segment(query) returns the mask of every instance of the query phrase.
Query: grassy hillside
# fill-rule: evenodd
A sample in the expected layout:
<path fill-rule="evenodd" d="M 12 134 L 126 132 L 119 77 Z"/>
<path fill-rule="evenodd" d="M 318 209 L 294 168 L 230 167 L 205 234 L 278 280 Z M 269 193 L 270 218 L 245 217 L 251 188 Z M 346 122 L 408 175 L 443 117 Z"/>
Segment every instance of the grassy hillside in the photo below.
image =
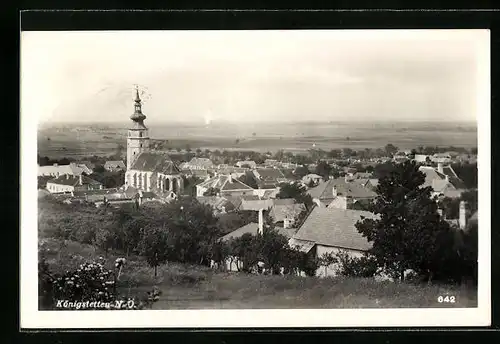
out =
<path fill-rule="evenodd" d="M 154 304 L 153 309 L 209 309 L 276 308 L 386 308 L 409 307 L 477 307 L 477 291 L 454 286 L 422 285 L 414 285 L 407 283 L 377 282 L 371 279 L 337 278 L 320 279 L 289 276 L 271 276 L 216 272 L 208 268 L 174 263 L 165 264 L 158 269 L 158 277 L 154 278 L 152 269 L 140 257 L 130 257 L 125 265 L 118 289 L 123 296 L 149 291 L 152 286 L 157 286 L 163 291 L 160 300 Z M 40 239 L 39 245 L 43 246 L 51 270 L 60 272 L 74 268 L 85 261 L 92 260 L 105 255 L 93 246 L 68 241 L 64 244 L 60 239 Z M 441 295 L 455 296 L 456 303 L 438 303 L 437 298 Z M 107 264 L 110 268 L 114 261 L 120 255 L 108 254 Z"/>

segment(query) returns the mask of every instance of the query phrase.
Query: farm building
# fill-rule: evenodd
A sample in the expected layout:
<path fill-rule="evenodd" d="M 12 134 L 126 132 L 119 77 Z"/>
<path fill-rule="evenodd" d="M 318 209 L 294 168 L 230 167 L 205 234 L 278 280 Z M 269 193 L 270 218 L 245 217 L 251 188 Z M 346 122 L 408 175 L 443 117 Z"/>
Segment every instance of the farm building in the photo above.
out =
<path fill-rule="evenodd" d="M 81 175 L 75 176 L 76 175 L 65 174 L 53 179 L 47 181 L 47 190 L 51 193 L 58 193 L 78 191 L 88 190 L 103 189 L 103 184 L 90 178 L 86 176 Z"/>
<path fill-rule="evenodd" d="M 49 166 L 38 166 L 38 176 L 49 176 L 58 177 L 62 175 L 69 175 L 78 176 L 84 173 L 88 175 L 92 174 L 92 170 L 84 164 L 71 163 L 67 165 L 59 165 L 56 163 Z"/>
<path fill-rule="evenodd" d="M 344 252 L 353 257 L 361 257 L 365 252 L 371 248 L 371 244 L 357 231 L 355 225 L 362 217 L 369 218 L 377 218 L 374 214 L 366 211 L 348 210 L 316 207 L 306 219 L 302 225 L 289 241 L 289 245 L 318 258 L 325 254 L 336 254 L 340 252 Z M 336 263 L 329 266 L 318 268 L 316 276 L 335 276 L 337 268 Z"/>
<path fill-rule="evenodd" d="M 211 188 L 218 191 L 220 194 L 220 196 L 238 196 L 253 195 L 254 189 L 235 178 L 233 175 L 229 174 L 230 175 L 220 175 L 216 176 L 197 185 L 196 186 L 196 193 L 197 197 L 204 196 L 204 193 Z"/>

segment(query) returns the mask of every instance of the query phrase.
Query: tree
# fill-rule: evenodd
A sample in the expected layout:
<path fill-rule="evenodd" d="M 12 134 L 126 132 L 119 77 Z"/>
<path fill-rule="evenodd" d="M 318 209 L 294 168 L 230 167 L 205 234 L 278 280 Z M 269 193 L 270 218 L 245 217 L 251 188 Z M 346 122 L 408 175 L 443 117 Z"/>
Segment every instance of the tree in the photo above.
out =
<path fill-rule="evenodd" d="M 240 210 L 238 211 L 230 212 L 217 216 L 218 220 L 217 225 L 222 235 L 224 235 L 244 226 L 252 222 L 258 222 L 258 212 L 251 210 Z"/>
<path fill-rule="evenodd" d="M 393 155 L 398 151 L 398 147 L 394 146 L 393 144 L 389 143 L 384 148 L 385 152 L 388 156 L 392 156 Z"/>
<path fill-rule="evenodd" d="M 332 265 L 337 263 L 338 261 L 337 257 L 332 253 L 327 253 L 325 252 L 318 260 L 318 264 L 323 267 L 324 267 L 325 273 L 325 278 L 328 274 L 328 267 Z"/>
<path fill-rule="evenodd" d="M 145 257 L 148 264 L 154 268 L 154 277 L 157 278 L 157 267 L 167 261 L 169 251 L 168 242 L 168 235 L 167 237 L 168 230 L 166 226 L 162 226 L 160 227 L 155 224 L 147 224 L 141 231 L 141 236 L 138 247 L 139 254 Z"/>
<path fill-rule="evenodd" d="M 307 193 L 305 188 L 301 184 L 297 183 L 281 183 L 280 186 L 280 191 L 277 193 L 276 198 L 283 199 L 294 198 L 296 203 L 303 203 L 309 210 L 313 204 L 311 196 Z"/>
<path fill-rule="evenodd" d="M 377 272 L 378 268 L 377 261 L 374 257 L 369 254 L 365 254 L 360 257 L 351 257 L 348 253 L 340 251 L 334 257 L 338 265 L 338 271 L 339 275 L 348 277 L 363 278 L 369 278 L 374 276 Z"/>
<path fill-rule="evenodd" d="M 341 151 L 338 149 L 331 149 L 333 150 L 329 150 L 331 151 L 327 153 L 327 156 L 330 158 L 339 158 L 341 155 Z"/>
<path fill-rule="evenodd" d="M 374 245 L 369 251 L 376 259 L 378 264 L 387 271 L 404 280 L 404 273 L 407 269 L 411 269 L 427 277 L 429 281 L 449 262 L 453 259 L 453 235 L 447 222 L 440 218 L 437 212 L 437 203 L 430 197 L 431 187 L 421 188 L 426 176 L 418 170 L 418 165 L 410 160 L 396 166 L 394 170 L 380 180 L 376 190 L 378 194 L 372 209 L 379 217 L 375 219 L 364 218 L 356 224 L 356 229 Z"/>
<path fill-rule="evenodd" d="M 293 172 L 294 175 L 300 178 L 301 178 L 307 175 L 308 174 L 310 174 L 310 172 L 306 166 L 298 166 Z"/>
<path fill-rule="evenodd" d="M 344 158 L 348 158 L 352 156 L 353 154 L 353 150 L 349 148 L 343 148 L 342 151 L 342 155 Z"/>
<path fill-rule="evenodd" d="M 163 221 L 167 222 L 168 230 L 167 241 L 169 253 L 168 256 L 170 260 L 186 263 L 201 264 L 208 263 L 209 251 L 212 244 L 220 238 L 221 234 L 217 226 L 217 218 L 213 215 L 213 211 L 211 207 L 200 203 L 194 198 L 185 198 L 166 204 L 160 211 L 166 214 L 167 218 Z"/>
<path fill-rule="evenodd" d="M 99 164 L 96 164 L 93 170 L 94 173 L 103 173 L 107 171 L 105 170 L 103 165 Z"/>
<path fill-rule="evenodd" d="M 195 176 L 191 176 L 189 177 L 183 176 L 183 178 L 184 186 L 183 191 L 185 195 L 194 196 L 196 196 L 196 185 L 203 181 L 199 178 Z"/>
<path fill-rule="evenodd" d="M 396 168 L 396 164 L 392 162 L 387 162 L 378 164 L 374 167 L 373 174 L 374 178 L 381 179 L 387 176 Z"/>
<path fill-rule="evenodd" d="M 256 243 L 255 236 L 249 233 L 246 233 L 239 237 L 230 240 L 228 244 L 230 248 L 230 255 L 238 258 L 241 263 L 241 271 L 246 272 L 250 272 L 252 267 L 258 262 L 258 251 L 256 248 Z M 240 268 L 238 265 L 238 271 Z"/>
<path fill-rule="evenodd" d="M 326 180 L 328 179 L 332 169 L 330 165 L 324 161 L 319 161 L 316 167 L 316 174 L 320 175 L 321 176 Z"/>

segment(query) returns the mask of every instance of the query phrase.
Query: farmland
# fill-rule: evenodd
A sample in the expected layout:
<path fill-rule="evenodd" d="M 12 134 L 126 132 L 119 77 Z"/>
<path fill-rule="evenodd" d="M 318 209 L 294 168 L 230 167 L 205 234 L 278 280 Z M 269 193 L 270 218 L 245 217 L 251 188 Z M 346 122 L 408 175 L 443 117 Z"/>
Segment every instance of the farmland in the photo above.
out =
<path fill-rule="evenodd" d="M 262 151 L 276 151 L 280 149 L 295 152 L 305 151 L 314 145 L 319 149 L 328 150 L 347 147 L 352 149 L 375 148 L 383 147 L 389 142 L 402 149 L 410 149 L 419 146 L 458 146 L 468 148 L 477 146 L 477 127 L 473 124 L 467 124 L 415 122 L 411 123 L 322 123 L 250 124 L 246 125 L 226 124 L 214 124 L 207 126 L 179 124 L 149 124 L 151 139 L 168 140 L 167 146 L 174 148 L 183 148 L 187 147 L 216 150 L 230 149 Z M 121 124 L 96 124 L 92 125 L 72 124 L 63 124 L 40 127 L 38 135 L 38 151 L 40 155 L 53 158 L 68 157 L 78 157 L 92 155 L 107 155 L 114 154 L 120 146 L 124 147 L 126 142 L 127 122 Z"/>

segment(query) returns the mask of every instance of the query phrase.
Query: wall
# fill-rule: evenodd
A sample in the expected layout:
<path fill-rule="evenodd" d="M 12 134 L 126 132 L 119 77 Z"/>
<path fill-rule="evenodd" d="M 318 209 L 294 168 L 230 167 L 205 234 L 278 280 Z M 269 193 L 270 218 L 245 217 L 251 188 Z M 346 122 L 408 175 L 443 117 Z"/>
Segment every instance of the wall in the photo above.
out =
<path fill-rule="evenodd" d="M 68 185 L 63 185 L 59 184 L 51 183 L 48 182 L 46 187 L 47 189 L 50 193 L 69 192 L 74 191 L 74 186 Z"/>
<path fill-rule="evenodd" d="M 236 197 L 248 195 L 253 195 L 253 190 L 232 190 L 230 191 L 221 191 L 221 196 Z"/>
<path fill-rule="evenodd" d="M 352 257 L 358 257 L 358 258 L 363 256 L 363 252 L 361 251 L 347 249 L 335 247 L 319 245 L 316 245 L 316 254 L 319 259 L 324 253 L 330 253 L 334 255 L 342 251 L 348 253 Z M 336 272 L 338 268 L 338 264 L 333 264 L 327 267 L 321 266 L 316 270 L 316 276 L 322 277 L 335 276 L 338 274 Z"/>

